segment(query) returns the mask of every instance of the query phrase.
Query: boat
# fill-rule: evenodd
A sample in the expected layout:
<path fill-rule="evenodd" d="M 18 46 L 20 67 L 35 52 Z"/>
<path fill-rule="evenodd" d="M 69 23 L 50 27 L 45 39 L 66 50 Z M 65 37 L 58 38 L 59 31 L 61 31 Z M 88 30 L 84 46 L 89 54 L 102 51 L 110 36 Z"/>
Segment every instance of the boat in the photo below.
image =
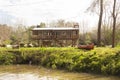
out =
<path fill-rule="evenodd" d="M 94 49 L 94 43 L 90 43 L 92 44 L 82 45 L 78 45 L 78 47 L 77 45 L 78 49 L 82 49 L 89 50 Z"/>

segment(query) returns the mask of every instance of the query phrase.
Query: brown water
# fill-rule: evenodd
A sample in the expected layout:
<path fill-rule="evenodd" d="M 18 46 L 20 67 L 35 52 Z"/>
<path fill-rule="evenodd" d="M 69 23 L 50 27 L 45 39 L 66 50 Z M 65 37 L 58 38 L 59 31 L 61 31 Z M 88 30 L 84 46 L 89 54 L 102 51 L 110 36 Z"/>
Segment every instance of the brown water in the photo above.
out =
<path fill-rule="evenodd" d="M 35 66 L 21 65 L 12 65 L 10 66 L 0 66 L 0 80 L 120 80 L 120 78 L 111 76 L 106 76 L 96 75 L 84 73 L 78 73 L 68 72 L 61 70 L 63 71 L 57 70 L 53 70 L 44 68 L 39 66 Z"/>

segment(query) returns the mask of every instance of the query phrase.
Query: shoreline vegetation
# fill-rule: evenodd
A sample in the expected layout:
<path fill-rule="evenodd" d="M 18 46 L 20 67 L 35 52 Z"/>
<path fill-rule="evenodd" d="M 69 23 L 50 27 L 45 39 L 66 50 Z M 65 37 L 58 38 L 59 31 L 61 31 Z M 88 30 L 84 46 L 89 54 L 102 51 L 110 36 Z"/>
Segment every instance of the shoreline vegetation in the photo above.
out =
<path fill-rule="evenodd" d="M 0 65 L 6 65 L 19 64 L 38 65 L 49 68 L 56 69 L 61 69 L 71 71 L 79 72 L 83 72 L 97 74 L 108 75 L 112 75 L 119 76 L 120 74 L 120 49 L 119 47 L 113 48 L 101 48 L 103 47 L 96 48 L 92 50 L 83 50 L 72 47 L 41 47 L 37 48 L 24 48 L 14 49 L 0 48 Z"/>

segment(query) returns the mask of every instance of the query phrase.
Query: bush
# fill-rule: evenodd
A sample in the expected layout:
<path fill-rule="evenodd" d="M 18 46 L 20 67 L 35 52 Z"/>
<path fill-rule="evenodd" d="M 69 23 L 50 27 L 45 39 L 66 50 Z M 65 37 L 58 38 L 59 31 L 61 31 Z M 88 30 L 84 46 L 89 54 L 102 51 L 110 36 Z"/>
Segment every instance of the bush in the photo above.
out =
<path fill-rule="evenodd" d="M 63 69 L 71 71 L 83 72 L 96 73 L 110 75 L 120 75 L 120 52 L 119 48 L 96 48 L 93 50 L 89 51 L 85 51 L 80 49 L 72 48 L 68 48 L 62 47 L 64 48 L 50 47 L 46 47 L 48 48 L 43 47 L 41 48 L 22 48 L 14 50 L 13 48 L 12 50 L 2 49 L 0 52 L 0 64 L 29 64 L 40 65 L 51 68 L 56 69 Z"/>
<path fill-rule="evenodd" d="M 1 65 L 6 65 L 13 64 L 14 63 L 16 59 L 14 55 L 15 54 L 12 54 L 8 52 L 0 52 L 0 65 L 3 64 Z"/>

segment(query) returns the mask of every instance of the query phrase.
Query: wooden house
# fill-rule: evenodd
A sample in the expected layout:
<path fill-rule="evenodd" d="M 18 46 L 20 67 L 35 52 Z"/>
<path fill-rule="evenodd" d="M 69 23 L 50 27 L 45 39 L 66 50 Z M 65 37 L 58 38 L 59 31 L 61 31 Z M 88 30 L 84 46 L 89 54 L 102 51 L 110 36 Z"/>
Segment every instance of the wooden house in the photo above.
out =
<path fill-rule="evenodd" d="M 78 40 L 79 36 L 79 27 L 73 27 L 75 28 L 70 27 L 72 28 L 34 28 L 32 31 L 32 38 L 33 40 L 37 40 L 39 44 L 41 43 L 39 42 L 43 42 L 41 44 L 44 45 L 45 45 L 45 42 L 48 46 L 49 42 L 51 44 L 52 43 L 56 43 L 61 45 L 59 46 L 65 46 L 61 44 L 65 44 L 62 42 L 67 41 L 71 41 L 71 45 L 74 46 L 76 45 L 76 41 Z"/>

